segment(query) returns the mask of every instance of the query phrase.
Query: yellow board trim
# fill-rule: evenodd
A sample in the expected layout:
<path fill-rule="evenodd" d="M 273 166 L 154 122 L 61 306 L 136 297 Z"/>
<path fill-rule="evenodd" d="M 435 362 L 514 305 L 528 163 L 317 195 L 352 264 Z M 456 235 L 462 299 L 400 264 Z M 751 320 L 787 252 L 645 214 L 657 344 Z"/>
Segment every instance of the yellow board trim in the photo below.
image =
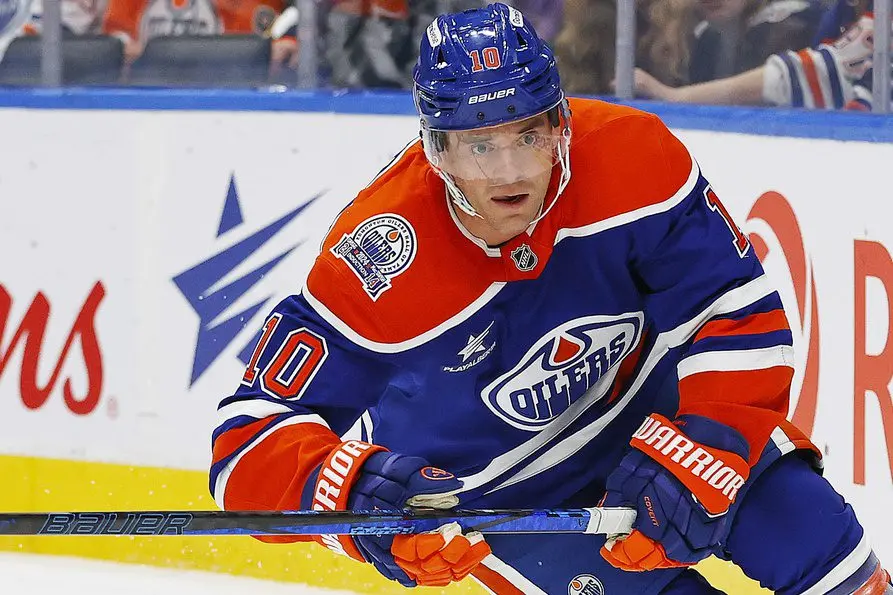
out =
<path fill-rule="evenodd" d="M 396 595 L 408 591 L 382 577 L 371 567 L 337 556 L 314 544 L 267 545 L 249 537 L 74 537 L 0 536 L 0 550 L 46 554 L 79 556 L 120 562 L 219 572 L 380 595 Z M 213 510 L 217 508 L 207 490 L 207 475 L 203 472 L 28 457 L 0 456 L 0 477 L 4 479 L 0 497 L 0 510 L 9 512 L 72 511 L 83 510 Z M 730 593 L 749 595 L 769 592 L 758 588 L 732 565 L 716 560 L 708 560 L 697 567 L 714 585 Z M 472 581 L 466 581 L 445 589 L 427 588 L 420 592 L 451 594 L 483 594 L 484 590 Z"/>

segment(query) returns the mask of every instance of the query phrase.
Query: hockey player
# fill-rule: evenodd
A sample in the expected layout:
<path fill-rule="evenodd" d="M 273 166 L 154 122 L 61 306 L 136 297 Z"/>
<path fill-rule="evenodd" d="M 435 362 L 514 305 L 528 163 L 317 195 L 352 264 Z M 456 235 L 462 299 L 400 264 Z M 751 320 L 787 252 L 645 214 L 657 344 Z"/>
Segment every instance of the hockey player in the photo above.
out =
<path fill-rule="evenodd" d="M 455 524 L 423 536 L 331 536 L 318 540 L 328 548 L 373 566 L 402 585 L 444 585 L 471 574 L 495 593 L 718 594 L 689 566 L 712 554 L 735 561 L 750 576 L 780 594 L 893 594 L 853 510 L 820 475 L 820 453 L 785 417 L 793 369 L 792 338 L 779 298 L 749 244 L 683 144 L 653 115 L 599 101 L 564 98 L 553 56 L 518 10 L 495 4 L 434 20 L 423 39 L 413 86 L 422 132 L 337 218 L 301 292 L 282 301 L 270 315 L 238 390 L 219 404 L 220 423 L 214 432 L 210 488 L 218 504 L 225 509 L 398 509 L 408 506 L 516 507 L 633 506 L 639 511 L 634 533 L 619 542 L 588 535 L 463 535 Z M 362 441 L 339 438 L 361 419 Z"/>

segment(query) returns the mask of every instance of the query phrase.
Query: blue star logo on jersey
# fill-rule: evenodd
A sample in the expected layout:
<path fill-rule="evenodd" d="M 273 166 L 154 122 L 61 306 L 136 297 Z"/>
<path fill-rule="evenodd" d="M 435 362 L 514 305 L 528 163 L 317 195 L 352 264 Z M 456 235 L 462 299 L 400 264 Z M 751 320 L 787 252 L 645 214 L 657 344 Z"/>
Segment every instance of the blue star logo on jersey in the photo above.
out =
<path fill-rule="evenodd" d="M 457 366 L 442 366 L 443 371 L 452 373 L 463 372 L 473 367 L 488 357 L 497 344 L 494 339 L 489 346 L 485 346 L 485 342 L 495 321 L 491 321 L 484 331 L 478 335 L 469 335 L 467 343 L 457 354 L 461 359 L 461 363 Z"/>
<path fill-rule="evenodd" d="M 304 239 L 245 274 L 221 287 L 217 287 L 222 279 L 249 259 L 323 194 L 319 193 L 294 209 L 232 245 L 222 249 L 208 258 L 174 277 L 173 281 L 199 317 L 199 322 L 190 383 L 190 388 L 232 342 L 273 295 L 267 296 L 256 303 L 221 320 L 220 319 L 237 301 L 292 252 L 302 244 Z M 226 233 L 243 225 L 244 221 L 237 191 L 235 176 L 231 176 L 217 233 L 218 239 Z M 238 357 L 246 365 L 259 338 L 259 331 L 240 350 Z"/>

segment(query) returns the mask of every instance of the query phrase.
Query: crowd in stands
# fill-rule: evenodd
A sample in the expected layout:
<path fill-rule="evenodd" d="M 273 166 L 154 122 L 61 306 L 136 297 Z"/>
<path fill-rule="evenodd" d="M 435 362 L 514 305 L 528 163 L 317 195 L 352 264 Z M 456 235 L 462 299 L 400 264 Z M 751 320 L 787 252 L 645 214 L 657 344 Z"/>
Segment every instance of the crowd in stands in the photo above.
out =
<path fill-rule="evenodd" d="M 681 102 L 778 105 L 820 109 L 871 109 L 871 63 L 874 27 L 871 0 L 636 0 L 636 52 L 635 91 L 639 97 Z M 117 58 L 111 62 L 114 73 L 102 81 L 127 84 L 204 85 L 209 81 L 226 86 L 294 85 L 302 53 L 295 26 L 302 17 L 289 0 L 60 0 L 65 40 L 105 39 Z M 315 11 L 312 27 L 319 85 L 334 88 L 408 89 L 421 35 L 437 14 L 485 5 L 487 0 L 312 0 Z M 519 9 L 555 50 L 568 94 L 611 95 L 614 89 L 617 0 L 503 0 Z M 28 84 L 15 62 L 30 53 L 33 68 L 43 21 L 41 0 L 0 0 L 0 84 Z M 219 54 L 264 63 L 249 76 L 236 68 L 204 77 L 194 75 L 214 61 L 210 48 L 220 42 L 243 43 L 241 51 L 221 44 Z M 167 65 L 147 77 L 145 64 L 153 58 Z M 65 65 L 78 60 L 66 45 Z M 66 83 L 77 84 L 78 80 L 66 76 Z M 89 76 L 80 83 L 97 84 Z M 189 66 L 177 70 L 178 61 Z"/>

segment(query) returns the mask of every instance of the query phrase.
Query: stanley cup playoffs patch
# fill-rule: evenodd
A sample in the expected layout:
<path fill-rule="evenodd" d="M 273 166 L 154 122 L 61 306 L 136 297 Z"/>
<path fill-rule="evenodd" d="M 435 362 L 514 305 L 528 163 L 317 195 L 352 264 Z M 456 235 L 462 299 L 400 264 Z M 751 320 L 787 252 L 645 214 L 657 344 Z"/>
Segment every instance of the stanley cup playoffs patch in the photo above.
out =
<path fill-rule="evenodd" d="M 331 250 L 334 255 L 345 262 L 362 283 L 364 291 L 375 301 L 383 293 L 391 287 L 391 279 L 406 270 L 414 259 L 417 248 L 416 235 L 411 225 L 401 216 L 394 214 L 382 214 L 365 220 L 349 234 L 344 234 L 342 238 Z"/>

